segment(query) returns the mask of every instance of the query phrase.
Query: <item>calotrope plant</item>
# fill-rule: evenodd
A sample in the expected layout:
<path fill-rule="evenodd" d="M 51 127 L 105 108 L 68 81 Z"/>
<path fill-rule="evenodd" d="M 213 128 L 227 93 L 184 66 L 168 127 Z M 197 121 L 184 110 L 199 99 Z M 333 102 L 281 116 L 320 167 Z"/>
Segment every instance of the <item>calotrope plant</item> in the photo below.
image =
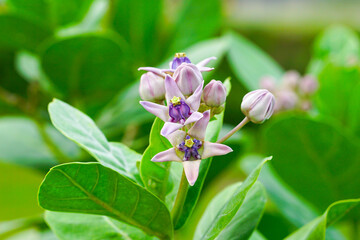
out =
<path fill-rule="evenodd" d="M 51 169 L 44 180 L 39 191 L 39 203 L 46 211 L 45 220 L 60 239 L 95 239 L 153 239 L 152 235 L 160 239 L 174 239 L 174 231 L 184 226 L 196 204 L 212 157 L 229 154 L 233 150 L 223 143 L 236 132 L 249 122 L 259 124 L 270 118 L 273 113 L 275 104 L 274 96 L 267 89 L 261 89 L 245 94 L 240 107 L 245 117 L 238 125 L 217 141 L 217 136 L 221 128 L 223 113 L 230 86 L 214 79 L 205 85 L 202 72 L 213 70 L 205 65 L 215 57 L 208 58 L 195 65 L 184 53 L 177 53 L 171 62 L 169 70 L 149 67 L 139 69 L 147 71 L 141 77 L 139 92 L 142 99 L 140 103 L 145 109 L 156 116 L 150 135 L 150 145 L 141 156 L 121 143 L 110 143 L 91 119 L 80 111 L 59 100 L 54 100 L 49 106 L 50 117 L 55 127 L 67 137 L 75 142 L 92 155 L 99 162 L 83 163 L 68 163 L 59 165 Z M 263 164 L 269 159 L 265 159 L 232 194 L 221 203 L 216 211 L 212 210 L 211 217 L 204 216 L 206 220 L 202 220 L 196 231 L 196 239 L 214 239 L 225 234 L 225 239 L 233 238 L 227 234 L 236 234 L 235 230 L 225 231 L 228 224 L 232 228 L 237 228 L 236 224 L 229 224 L 244 201 L 247 193 L 255 183 Z M 246 224 L 249 233 L 255 230 L 257 224 Z"/>

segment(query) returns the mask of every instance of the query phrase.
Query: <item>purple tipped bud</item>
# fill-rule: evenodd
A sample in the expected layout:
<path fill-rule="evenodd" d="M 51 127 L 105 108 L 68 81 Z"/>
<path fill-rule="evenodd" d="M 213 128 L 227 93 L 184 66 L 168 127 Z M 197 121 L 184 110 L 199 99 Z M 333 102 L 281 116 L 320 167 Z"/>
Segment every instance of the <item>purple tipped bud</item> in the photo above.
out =
<path fill-rule="evenodd" d="M 175 70 L 183 63 L 191 63 L 190 59 L 188 57 L 187 58 L 185 53 L 176 53 L 174 58 L 172 62 L 170 64 L 171 69 Z"/>
<path fill-rule="evenodd" d="M 176 69 L 174 74 L 173 77 L 179 88 L 182 93 L 187 96 L 192 94 L 193 93 L 194 93 L 198 86 L 202 83 L 203 79 L 201 73 L 198 68 L 198 67 L 193 64 L 189 63 L 183 63 Z"/>
<path fill-rule="evenodd" d="M 141 79 L 139 89 L 140 96 L 142 100 L 147 101 L 160 101 L 165 99 L 165 87 L 164 78 L 152 72 L 147 72 L 141 76 Z"/>
<path fill-rule="evenodd" d="M 226 89 L 222 82 L 220 81 L 213 80 L 208 84 L 206 85 L 203 91 L 203 99 L 206 105 L 212 107 L 218 107 L 224 104 L 226 100 Z"/>
<path fill-rule="evenodd" d="M 244 97 L 241 106 L 242 111 L 249 119 L 251 121 L 258 124 L 261 123 L 270 118 L 274 111 L 275 99 L 272 93 L 265 89 L 260 89 L 247 93 Z"/>
<path fill-rule="evenodd" d="M 317 80 L 313 77 L 309 75 L 306 75 L 301 81 L 299 85 L 299 89 L 301 94 L 308 95 L 310 95 L 314 93 L 318 88 L 318 84 Z"/>
<path fill-rule="evenodd" d="M 270 76 L 264 76 L 266 77 L 262 77 L 260 81 L 260 87 L 264 89 L 266 89 L 270 91 L 274 91 L 276 88 L 276 81 L 274 77 Z"/>
<path fill-rule="evenodd" d="M 293 71 L 287 71 L 283 76 L 283 84 L 285 88 L 295 89 L 298 86 L 300 78 L 300 74 L 296 71 L 292 70 Z"/>

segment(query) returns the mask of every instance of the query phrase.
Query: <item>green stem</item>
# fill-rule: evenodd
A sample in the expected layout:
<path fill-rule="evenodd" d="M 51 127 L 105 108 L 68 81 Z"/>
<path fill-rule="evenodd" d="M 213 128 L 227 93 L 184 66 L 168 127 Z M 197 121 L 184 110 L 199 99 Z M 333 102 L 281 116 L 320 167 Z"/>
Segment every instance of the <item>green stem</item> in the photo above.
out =
<path fill-rule="evenodd" d="M 224 142 L 239 130 L 244 126 L 250 121 L 249 118 L 245 117 L 237 126 L 230 131 L 223 137 L 219 140 L 218 139 L 217 143 L 222 143 Z"/>
<path fill-rule="evenodd" d="M 174 226 L 175 226 L 179 219 L 183 208 L 186 197 L 188 190 L 188 184 L 186 176 L 184 171 L 183 171 L 179 188 L 171 214 L 173 221 Z"/>

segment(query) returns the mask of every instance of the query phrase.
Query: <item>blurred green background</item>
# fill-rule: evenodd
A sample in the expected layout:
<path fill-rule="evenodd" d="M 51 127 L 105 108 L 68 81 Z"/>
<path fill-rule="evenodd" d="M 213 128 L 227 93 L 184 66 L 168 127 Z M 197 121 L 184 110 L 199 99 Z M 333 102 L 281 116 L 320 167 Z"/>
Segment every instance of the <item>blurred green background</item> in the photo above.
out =
<path fill-rule="evenodd" d="M 142 66 L 166 66 L 175 52 L 186 52 L 194 63 L 206 57 L 217 56 L 218 60 L 211 63 L 217 70 L 205 75 L 205 80 L 231 78 L 232 88 L 227 104 L 225 116 L 225 128 L 229 129 L 244 117 L 239 108 L 243 94 L 258 87 L 261 76 L 272 75 L 280 81 L 283 73 L 288 70 L 296 70 L 303 74 L 311 74 L 319 79 L 320 89 L 313 99 L 314 109 L 309 112 L 288 111 L 275 116 L 263 126 L 250 125 L 227 142 L 235 150 L 235 154 L 215 159 L 208 175 L 202 197 L 188 226 L 195 226 L 210 199 L 225 186 L 243 179 L 263 155 L 274 155 L 274 161 L 260 177 L 268 193 L 266 209 L 257 229 L 270 240 L 281 239 L 322 213 L 331 203 L 337 200 L 360 197 L 360 44 L 357 32 L 360 28 L 360 2 L 354 1 L 223 0 L 150 0 L 0 0 L 0 239 L 56 239 L 42 219 L 42 210 L 38 207 L 36 198 L 38 187 L 49 168 L 57 164 L 74 161 L 95 161 L 90 156 L 52 127 L 47 111 L 47 104 L 56 97 L 80 109 L 93 118 L 109 140 L 122 142 L 140 153 L 147 147 L 149 130 L 153 119 L 138 103 L 138 81 L 142 73 L 136 70 Z M 359 210 L 355 210 L 327 232 L 327 239 L 360 239 Z M 178 234 L 184 239 L 192 237 L 193 229 Z"/>

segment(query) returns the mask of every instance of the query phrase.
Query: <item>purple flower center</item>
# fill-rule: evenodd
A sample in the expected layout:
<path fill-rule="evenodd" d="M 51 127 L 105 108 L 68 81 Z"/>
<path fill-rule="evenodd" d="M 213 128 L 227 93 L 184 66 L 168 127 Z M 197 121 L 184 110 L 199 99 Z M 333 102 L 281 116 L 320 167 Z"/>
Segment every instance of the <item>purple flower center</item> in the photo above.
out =
<path fill-rule="evenodd" d="M 169 110 L 170 121 L 173 122 L 184 124 L 187 118 L 191 115 L 191 111 L 189 106 L 186 104 L 184 100 L 180 98 L 175 97 L 170 101 Z M 173 101 L 173 99 L 176 99 L 176 101 Z"/>
<path fill-rule="evenodd" d="M 202 143 L 201 141 L 194 138 L 193 140 L 190 136 L 186 136 L 185 141 L 178 145 L 178 149 L 183 152 L 185 153 L 183 159 L 183 161 L 187 161 L 191 159 L 191 157 L 192 157 L 197 160 L 200 160 L 201 158 L 200 154 L 198 152 L 202 145 Z"/>
<path fill-rule="evenodd" d="M 175 70 L 178 67 L 183 63 L 191 63 L 190 59 L 188 57 L 187 58 L 185 53 L 176 53 L 171 65 L 171 69 Z"/>

